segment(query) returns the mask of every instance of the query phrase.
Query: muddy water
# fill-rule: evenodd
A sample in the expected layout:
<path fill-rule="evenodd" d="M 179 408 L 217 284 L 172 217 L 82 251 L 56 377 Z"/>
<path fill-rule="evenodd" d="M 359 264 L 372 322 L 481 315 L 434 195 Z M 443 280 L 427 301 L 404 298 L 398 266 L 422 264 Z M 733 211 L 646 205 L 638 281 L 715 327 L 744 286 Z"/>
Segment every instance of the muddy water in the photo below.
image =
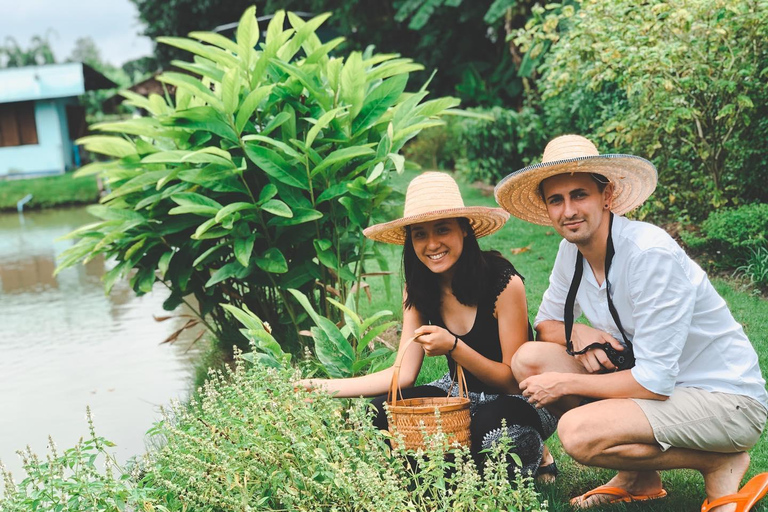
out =
<path fill-rule="evenodd" d="M 57 255 L 74 243 L 70 240 L 55 242 L 57 238 L 93 220 L 82 208 L 39 212 L 0 214 L 0 458 L 19 481 L 23 476 L 20 459 L 14 452 L 28 445 L 39 454 L 45 453 L 49 434 L 60 449 L 73 446 L 81 436 L 87 435 L 86 405 L 92 408 L 97 434 L 117 443 L 113 450 L 120 462 L 145 451 L 144 434 L 160 416 L 159 407 L 174 398 L 186 399 L 190 388 L 194 363 L 203 347 L 190 344 L 201 329 L 190 330 L 172 345 L 159 343 L 187 321 L 180 317 L 157 323 L 152 317 L 168 315 L 161 307 L 168 293 L 161 285 L 150 294 L 137 298 L 126 283 L 118 283 L 109 296 L 105 296 L 100 278 L 112 265 L 101 258 L 53 276 Z"/>

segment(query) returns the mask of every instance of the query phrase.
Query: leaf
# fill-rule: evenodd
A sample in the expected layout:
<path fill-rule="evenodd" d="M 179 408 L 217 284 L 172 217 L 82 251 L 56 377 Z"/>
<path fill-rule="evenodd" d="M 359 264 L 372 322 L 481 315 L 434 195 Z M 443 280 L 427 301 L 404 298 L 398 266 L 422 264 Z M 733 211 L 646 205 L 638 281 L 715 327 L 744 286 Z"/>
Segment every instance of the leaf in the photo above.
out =
<path fill-rule="evenodd" d="M 214 32 L 208 32 L 196 31 L 188 33 L 188 37 L 195 39 L 217 46 L 222 49 L 230 52 L 234 54 L 239 54 L 239 48 L 237 44 L 230 39 Z"/>
<path fill-rule="evenodd" d="M 289 218 L 279 217 L 275 217 L 268 222 L 268 225 L 273 226 L 289 226 L 296 225 L 320 219 L 323 217 L 323 213 L 310 208 L 292 208 L 293 216 Z"/>
<path fill-rule="evenodd" d="M 184 206 L 178 206 L 170 209 L 168 212 L 171 215 L 190 214 L 203 215 L 201 216 L 211 217 L 215 216 L 219 209 L 207 206 L 201 205 L 186 205 Z"/>
<path fill-rule="evenodd" d="M 218 110 L 209 106 L 201 106 L 188 109 L 178 112 L 171 117 L 171 123 L 175 126 L 195 130 L 203 130 L 208 131 L 228 140 L 237 143 L 239 139 L 232 126 L 222 118 Z"/>
<path fill-rule="evenodd" d="M 185 192 L 183 193 L 177 193 L 170 196 L 171 200 L 181 206 L 187 206 L 202 205 L 214 208 L 218 211 L 224 207 L 215 200 L 193 192 Z"/>
<path fill-rule="evenodd" d="M 266 173 L 270 176 L 287 185 L 309 191 L 307 177 L 301 171 L 288 163 L 276 152 L 267 148 L 250 144 L 245 144 L 245 152 L 249 159 Z"/>
<path fill-rule="evenodd" d="M 239 105 L 240 79 L 237 68 L 232 68 L 225 73 L 221 84 L 221 93 L 224 111 L 226 114 L 233 114 Z"/>
<path fill-rule="evenodd" d="M 146 221 L 145 217 L 141 214 L 133 211 L 121 208 L 102 205 L 91 205 L 86 208 L 88 213 L 100 219 L 109 221 L 114 220 L 144 222 Z"/>
<path fill-rule="evenodd" d="M 507 10 L 516 6 L 518 0 L 495 0 L 484 16 L 484 22 L 488 25 L 493 25 L 504 15 Z"/>
<path fill-rule="evenodd" d="M 238 65 L 236 58 L 229 53 L 216 47 L 208 46 L 198 42 L 189 39 L 176 37 L 158 37 L 155 41 L 179 48 L 208 59 L 221 65 L 225 68 L 232 68 Z"/>
<path fill-rule="evenodd" d="M 237 260 L 242 266 L 247 267 L 249 264 L 252 251 L 254 247 L 255 238 L 255 234 L 251 233 L 248 237 L 236 237 L 234 243 L 234 253 Z"/>
<path fill-rule="evenodd" d="M 207 87 L 198 79 L 185 74 L 174 72 L 166 72 L 156 78 L 157 80 L 186 90 L 194 96 L 199 98 L 207 103 L 212 107 L 220 111 L 224 111 L 224 106 L 221 100 L 215 96 L 211 90 Z"/>
<path fill-rule="evenodd" d="M 404 170 L 405 160 L 404 156 L 394 153 L 390 153 L 386 156 L 394 163 L 396 170 L 397 174 L 402 174 Z"/>
<path fill-rule="evenodd" d="M 282 252 L 277 247 L 272 247 L 266 251 L 260 256 L 255 256 L 254 260 L 257 266 L 263 270 L 270 273 L 284 273 L 288 271 L 288 264 Z"/>
<path fill-rule="evenodd" d="M 366 180 L 366 184 L 369 184 L 375 181 L 379 177 L 380 177 L 384 170 L 384 162 L 378 162 L 374 167 L 371 173 Z"/>
<path fill-rule="evenodd" d="M 528 246 L 517 248 L 512 248 L 511 251 L 512 254 L 515 255 L 521 254 L 530 251 L 532 244 L 526 245 Z"/>
<path fill-rule="evenodd" d="M 274 184 L 270 183 L 266 185 L 261 191 L 259 197 L 258 203 L 261 204 L 274 197 L 278 192 L 277 188 Z"/>
<path fill-rule="evenodd" d="M 376 123 L 383 113 L 391 107 L 404 91 L 408 80 L 408 74 L 402 74 L 388 79 L 384 81 L 371 92 L 367 96 L 358 116 L 354 118 L 352 125 L 352 130 L 353 134 L 366 129 Z"/>
<path fill-rule="evenodd" d="M 368 218 L 367 216 L 360 207 L 358 203 L 361 200 L 356 201 L 350 196 L 340 197 L 339 201 L 346 209 L 350 219 L 354 225 L 361 229 L 368 225 Z"/>
<path fill-rule="evenodd" d="M 264 330 L 263 324 L 262 320 L 245 306 L 241 309 L 229 304 L 221 304 L 221 306 L 233 316 L 247 329 L 253 331 Z"/>
<path fill-rule="evenodd" d="M 246 202 L 234 202 L 236 203 L 231 203 L 219 210 L 215 218 L 217 222 L 221 222 L 224 218 L 236 212 L 244 210 L 257 210 L 258 206 L 252 203 Z"/>
<path fill-rule="evenodd" d="M 235 167 L 231 156 L 228 152 L 216 147 L 209 146 L 204 148 L 187 154 L 181 158 L 181 162 L 192 163 L 210 163 L 232 168 Z"/>
<path fill-rule="evenodd" d="M 329 323 L 335 330 L 329 335 L 327 331 L 320 327 L 313 327 L 311 331 L 315 344 L 315 350 L 317 358 L 322 364 L 329 376 L 333 378 L 342 378 L 352 376 L 352 367 L 354 360 L 354 354 L 350 345 L 343 335 L 330 320 L 320 317 L 322 321 Z"/>
<path fill-rule="evenodd" d="M 218 283 L 231 278 L 243 279 L 250 274 L 250 268 L 245 267 L 235 260 L 223 266 L 214 272 L 204 286 L 206 289 Z"/>
<path fill-rule="evenodd" d="M 327 300 L 338 309 L 344 313 L 345 324 L 351 328 L 353 336 L 359 340 L 361 332 L 360 329 L 361 324 L 361 320 L 358 314 L 354 312 L 351 308 L 329 297 Z"/>
<path fill-rule="evenodd" d="M 349 105 L 350 113 L 350 120 L 354 120 L 361 111 L 365 97 L 366 79 L 366 74 L 362 64 L 362 58 L 360 52 L 352 52 L 347 59 L 341 71 L 340 90 L 340 98 L 345 104 Z"/>
<path fill-rule="evenodd" d="M 312 175 L 313 177 L 329 167 L 336 164 L 347 162 L 358 157 L 374 155 L 375 151 L 369 147 L 365 146 L 353 146 L 334 151 L 325 158 L 322 163 L 312 170 Z"/>
<path fill-rule="evenodd" d="M 343 195 L 348 192 L 347 182 L 342 183 L 338 183 L 324 189 L 322 193 L 317 197 L 316 202 L 318 204 L 336 197 Z"/>
<path fill-rule="evenodd" d="M 277 216 L 290 218 L 293 217 L 293 213 L 289 206 L 282 201 L 273 199 L 264 203 L 261 207 L 264 210 Z"/>
<path fill-rule="evenodd" d="M 100 135 L 93 135 L 79 138 L 75 143 L 84 146 L 86 150 L 92 152 L 120 158 L 137 154 L 134 144 L 120 137 Z"/>
<path fill-rule="evenodd" d="M 260 87 L 250 92 L 241 105 L 237 113 L 235 122 L 237 134 L 242 133 L 243 129 L 254 112 L 259 105 L 271 92 L 274 87 L 274 84 L 271 85 Z"/>
<path fill-rule="evenodd" d="M 256 6 L 250 6 L 242 15 L 238 24 L 236 35 L 237 46 L 238 45 L 243 48 L 253 49 L 258 42 L 260 36 L 259 31 L 258 23 L 256 19 Z"/>
<path fill-rule="evenodd" d="M 444 97 L 428 101 L 418 106 L 414 114 L 430 117 L 443 113 L 447 110 L 460 105 L 460 101 L 458 98 L 448 97 Z"/>
<path fill-rule="evenodd" d="M 317 120 L 312 128 L 308 131 L 305 143 L 305 147 L 311 147 L 315 139 L 321 130 L 323 130 L 336 117 L 338 113 L 345 110 L 345 107 L 340 107 L 329 111 L 324 114 Z"/>
<path fill-rule="evenodd" d="M 191 266 L 195 267 L 202 263 L 206 262 L 210 256 L 214 255 L 214 254 L 222 249 L 230 247 L 229 245 L 223 242 L 219 244 L 214 246 L 213 246 L 208 249 L 194 260 Z"/>
<path fill-rule="evenodd" d="M 166 274 L 171 260 L 176 251 L 172 250 L 169 250 L 162 255 L 158 261 L 158 269 L 161 278 L 165 279 Z"/>

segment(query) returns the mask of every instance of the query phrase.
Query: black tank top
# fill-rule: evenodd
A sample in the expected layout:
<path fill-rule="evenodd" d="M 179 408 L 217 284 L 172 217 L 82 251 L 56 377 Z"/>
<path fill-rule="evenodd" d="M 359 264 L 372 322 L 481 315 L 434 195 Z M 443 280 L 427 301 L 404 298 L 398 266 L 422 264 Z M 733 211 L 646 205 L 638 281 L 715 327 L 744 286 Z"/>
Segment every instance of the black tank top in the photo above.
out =
<path fill-rule="evenodd" d="M 497 298 L 514 276 L 521 276 L 511 263 L 501 258 L 495 258 L 492 267 L 493 271 L 489 273 L 487 285 L 482 287 L 483 292 L 478 303 L 474 324 L 468 333 L 454 333 L 446 327 L 442 317 L 435 318 L 432 323 L 444 328 L 461 339 L 466 344 L 485 357 L 493 361 L 502 362 L 502 353 L 499 335 L 498 320 L 493 316 Z M 469 391 L 495 394 L 503 393 L 502 391 L 486 384 L 465 369 L 464 373 Z M 451 376 L 455 377 L 456 364 L 450 355 L 446 355 Z M 528 339 L 533 340 L 532 328 L 529 321 L 528 326 Z"/>

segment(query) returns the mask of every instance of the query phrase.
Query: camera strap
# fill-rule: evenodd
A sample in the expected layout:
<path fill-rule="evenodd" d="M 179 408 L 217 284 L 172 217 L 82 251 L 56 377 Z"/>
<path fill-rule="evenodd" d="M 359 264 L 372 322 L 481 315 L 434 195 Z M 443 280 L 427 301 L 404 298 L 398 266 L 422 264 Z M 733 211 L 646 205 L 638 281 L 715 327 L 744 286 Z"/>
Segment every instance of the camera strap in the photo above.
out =
<path fill-rule="evenodd" d="M 574 308 L 576 295 L 579 288 L 583 273 L 583 256 L 580 251 L 577 254 L 574 275 L 567 296 L 564 309 L 564 320 L 566 344 L 566 352 L 572 356 L 583 354 L 589 350 L 595 348 L 602 348 L 602 343 L 593 343 L 581 350 L 577 351 L 573 351 L 573 344 L 571 338 L 574 320 Z M 612 236 L 612 227 L 614 216 L 613 212 L 610 212 L 609 223 L 609 232 L 607 242 L 605 262 L 605 274 L 606 292 L 609 310 L 614 321 L 620 332 L 627 347 L 631 348 L 632 344 L 626 335 L 611 297 L 611 286 L 608 276 L 610 268 L 615 252 Z"/>

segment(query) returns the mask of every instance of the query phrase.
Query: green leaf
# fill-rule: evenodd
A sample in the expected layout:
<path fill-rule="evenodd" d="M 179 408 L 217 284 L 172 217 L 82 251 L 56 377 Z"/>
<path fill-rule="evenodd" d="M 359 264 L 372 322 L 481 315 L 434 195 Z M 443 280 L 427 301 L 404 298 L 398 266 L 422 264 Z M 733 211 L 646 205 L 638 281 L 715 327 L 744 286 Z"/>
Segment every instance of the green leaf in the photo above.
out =
<path fill-rule="evenodd" d="M 158 261 L 158 270 L 160 274 L 161 278 L 165 279 L 166 274 L 171 260 L 175 253 L 175 250 L 169 250 L 162 255 Z"/>
<path fill-rule="evenodd" d="M 390 153 L 386 156 L 394 163 L 396 170 L 398 174 L 402 174 L 404 170 L 405 160 L 404 156 L 394 153 Z"/>
<path fill-rule="evenodd" d="M 187 163 L 210 163 L 232 168 L 235 167 L 229 152 L 213 146 L 209 146 L 204 148 L 187 154 L 182 157 L 180 161 Z"/>
<path fill-rule="evenodd" d="M 219 210 L 208 206 L 198 205 L 186 205 L 184 206 L 178 206 L 170 209 L 168 212 L 171 215 L 190 214 L 203 215 L 201 216 L 211 217 L 215 216 Z"/>
<path fill-rule="evenodd" d="M 242 138 L 243 142 L 252 141 L 260 141 L 275 147 L 283 151 L 288 156 L 300 161 L 306 160 L 303 156 L 287 144 L 279 140 L 259 135 L 247 135 Z"/>
<path fill-rule="evenodd" d="M 292 208 L 293 216 L 289 218 L 279 217 L 275 217 L 268 222 L 268 225 L 273 226 L 289 226 L 296 225 L 320 219 L 323 217 L 323 213 L 310 208 Z"/>
<path fill-rule="evenodd" d="M 345 104 L 349 105 L 350 111 L 350 119 L 354 120 L 361 111 L 365 97 L 366 79 L 366 74 L 362 64 L 362 58 L 360 52 L 352 52 L 349 56 L 341 71 L 340 90 L 340 98 Z"/>
<path fill-rule="evenodd" d="M 361 320 L 359 315 L 347 306 L 329 297 L 327 300 L 337 308 L 344 313 L 345 321 L 346 325 L 348 325 L 352 331 L 354 338 L 359 340 L 361 331 L 360 332 Z"/>
<path fill-rule="evenodd" d="M 492 25 L 497 22 L 500 18 L 504 16 L 507 9 L 514 8 L 517 4 L 517 0 L 495 0 L 484 16 L 484 22 L 488 25 Z"/>
<path fill-rule="evenodd" d="M 338 113 L 345 110 L 345 107 L 340 107 L 329 111 L 324 114 L 317 120 L 312 128 L 308 131 L 305 143 L 305 147 L 311 147 L 315 139 L 321 130 L 328 126 L 333 119 L 335 119 Z"/>
<path fill-rule="evenodd" d="M 213 208 L 217 211 L 223 208 L 222 205 L 213 199 L 193 192 L 185 192 L 183 193 L 178 193 L 171 195 L 170 199 L 180 206 L 188 206 L 201 205 Z"/>
<path fill-rule="evenodd" d="M 116 198 L 132 193 L 146 190 L 155 187 L 158 182 L 170 174 L 169 170 L 158 171 L 143 173 L 127 181 L 115 189 L 109 194 L 101 199 L 104 202 L 108 202 Z"/>
<path fill-rule="evenodd" d="M 333 165 L 347 162 L 355 158 L 366 156 L 374 155 L 375 151 L 369 147 L 365 146 L 354 146 L 336 150 L 327 156 L 323 162 L 312 170 L 312 175 L 313 177 Z"/>
<path fill-rule="evenodd" d="M 239 48 L 237 44 L 230 39 L 214 32 L 207 32 L 195 31 L 188 34 L 189 37 L 195 39 L 217 46 L 224 50 L 228 51 L 235 54 L 239 54 Z"/>
<path fill-rule="evenodd" d="M 221 306 L 239 321 L 246 329 L 254 331 L 264 330 L 262 320 L 245 306 L 241 309 L 229 304 L 221 304 Z"/>
<path fill-rule="evenodd" d="M 225 73 L 221 85 L 221 93 L 224 110 L 227 114 L 233 114 L 237 108 L 239 104 L 240 80 L 239 73 L 237 68 L 232 68 Z"/>
<path fill-rule="evenodd" d="M 91 205 L 86 208 L 87 212 L 92 215 L 103 220 L 116 220 L 127 221 L 146 222 L 145 218 L 142 214 L 129 210 L 115 207 L 100 205 Z"/>
<path fill-rule="evenodd" d="M 209 106 L 201 106 L 188 109 L 178 112 L 172 116 L 170 122 L 175 126 L 195 130 L 203 130 L 208 131 L 228 140 L 237 143 L 239 139 L 231 125 L 222 118 L 220 112 L 214 108 Z"/>
<path fill-rule="evenodd" d="M 260 87 L 250 92 L 243 102 L 238 111 L 235 123 L 237 132 L 241 133 L 251 116 L 262 101 L 269 96 L 275 84 Z"/>
<path fill-rule="evenodd" d="M 206 262 L 208 258 L 216 253 L 222 249 L 229 247 L 229 245 L 223 242 L 219 244 L 214 246 L 213 246 L 208 249 L 194 260 L 191 266 L 195 267 L 202 263 Z"/>
<path fill-rule="evenodd" d="M 315 343 L 315 350 L 317 358 L 323 365 L 330 377 L 335 378 L 342 378 L 352 376 L 352 366 L 354 362 L 354 353 L 349 343 L 343 335 L 330 320 L 320 317 L 321 327 L 314 327 L 310 329 Z"/>
<path fill-rule="evenodd" d="M 249 159 L 266 173 L 277 180 L 287 185 L 309 191 L 309 187 L 306 175 L 296 168 L 288 163 L 276 152 L 267 148 L 250 144 L 245 144 L 245 152 Z"/>
<path fill-rule="evenodd" d="M 160 43 L 167 44 L 190 52 L 210 60 L 219 64 L 225 68 L 232 68 L 238 65 L 236 58 L 226 51 L 194 41 L 185 38 L 173 37 L 159 37 L 155 40 Z"/>
<path fill-rule="evenodd" d="M 278 191 L 277 187 L 274 184 L 270 183 L 266 185 L 261 191 L 259 197 L 258 204 L 261 204 L 267 201 L 277 195 Z"/>
<path fill-rule="evenodd" d="M 218 283 L 231 278 L 242 279 L 246 277 L 250 274 L 250 268 L 242 265 L 239 262 L 235 261 L 227 264 L 216 270 L 205 284 L 204 287 L 208 288 Z"/>
<path fill-rule="evenodd" d="M 340 197 L 339 201 L 346 209 L 350 219 L 354 225 L 361 229 L 367 226 L 368 222 L 368 217 L 360 207 L 360 205 L 351 196 Z"/>
<path fill-rule="evenodd" d="M 264 210 L 277 216 L 289 218 L 293 217 L 293 212 L 287 204 L 279 200 L 273 199 L 264 203 L 261 207 Z"/>
<path fill-rule="evenodd" d="M 156 78 L 157 80 L 186 90 L 192 95 L 201 99 L 219 111 L 224 111 L 224 106 L 222 101 L 213 94 L 211 90 L 207 87 L 198 79 L 188 75 L 175 72 L 166 72 Z"/>
<path fill-rule="evenodd" d="M 391 107 L 404 91 L 408 80 L 408 74 L 401 74 L 384 81 L 371 92 L 367 96 L 358 116 L 354 118 L 351 131 L 355 134 L 370 127 L 377 122 L 381 115 Z"/>
<path fill-rule="evenodd" d="M 284 123 L 290 120 L 293 116 L 291 113 L 283 111 L 278 114 L 271 119 L 260 133 L 260 135 L 265 136 L 273 131 Z"/>
<path fill-rule="evenodd" d="M 336 197 L 343 195 L 348 192 L 347 182 L 342 183 L 338 183 L 324 189 L 322 193 L 317 197 L 316 202 L 318 204 Z"/>
<path fill-rule="evenodd" d="M 315 311 L 304 294 L 298 290 L 289 288 L 287 291 L 294 297 L 305 310 L 310 317 L 316 325 L 318 325 L 320 317 Z"/>
<path fill-rule="evenodd" d="M 444 97 L 428 101 L 418 106 L 416 110 L 415 114 L 429 117 L 444 113 L 444 111 L 460 105 L 460 101 L 458 98 L 448 97 Z"/>
<path fill-rule="evenodd" d="M 254 260 L 257 266 L 268 273 L 284 273 L 288 271 L 288 263 L 281 251 L 277 247 L 272 247 L 259 256 L 255 256 Z"/>
<path fill-rule="evenodd" d="M 336 255 L 332 250 L 330 242 L 326 240 L 315 240 L 313 242 L 318 260 L 323 265 L 334 270 L 338 270 L 339 264 Z"/>
<path fill-rule="evenodd" d="M 254 247 L 255 238 L 255 234 L 251 233 L 248 237 L 236 237 L 234 243 L 234 254 L 239 263 L 245 267 L 249 266 L 252 251 Z"/>
<path fill-rule="evenodd" d="M 86 150 L 92 152 L 120 158 L 137 154 L 136 147 L 129 141 L 119 137 L 100 135 L 93 135 L 79 138 L 75 143 L 84 146 Z"/>
<path fill-rule="evenodd" d="M 260 36 L 259 31 L 258 23 L 256 19 L 256 6 L 250 6 L 243 14 L 238 24 L 236 35 L 236 39 L 237 43 L 240 47 L 252 49 L 258 42 Z"/>

